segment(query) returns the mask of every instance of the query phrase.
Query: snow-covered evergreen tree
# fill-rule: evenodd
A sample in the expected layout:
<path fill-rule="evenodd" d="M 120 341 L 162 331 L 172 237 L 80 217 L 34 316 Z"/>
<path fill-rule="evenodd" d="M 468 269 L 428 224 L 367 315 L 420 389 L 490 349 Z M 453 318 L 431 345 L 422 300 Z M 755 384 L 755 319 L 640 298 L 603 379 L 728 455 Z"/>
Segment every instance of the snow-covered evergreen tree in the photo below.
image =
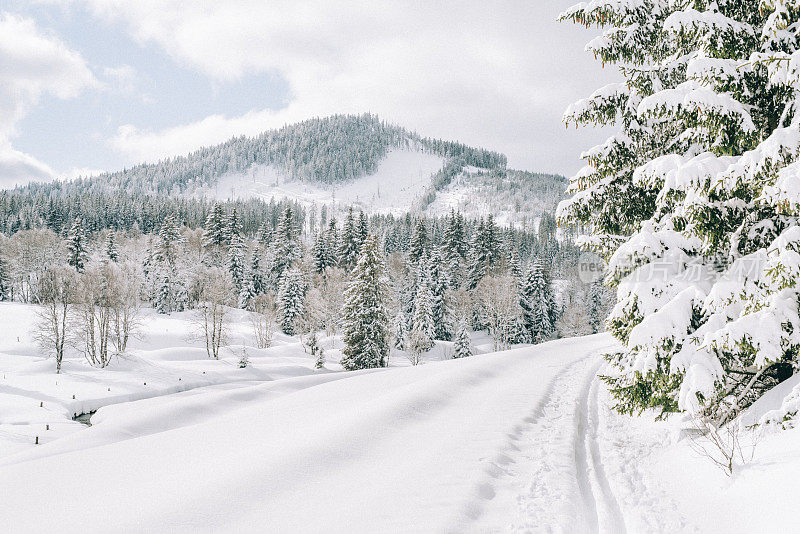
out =
<path fill-rule="evenodd" d="M 483 240 L 485 233 L 485 224 L 483 219 L 481 219 L 475 232 L 472 237 L 469 250 L 468 259 L 468 264 L 467 287 L 471 290 L 476 288 L 478 284 L 488 272 L 488 266 L 489 260 L 486 254 L 486 248 L 483 244 Z"/>
<path fill-rule="evenodd" d="M 368 236 L 362 247 L 361 253 L 352 274 L 352 278 L 345 295 L 346 301 L 343 314 L 343 339 L 346 346 L 343 350 L 344 356 L 341 361 L 342 366 L 348 370 L 382 367 L 386 366 L 390 348 L 391 334 L 388 311 L 389 291 L 385 267 L 376 236 Z"/>
<path fill-rule="evenodd" d="M 235 235 L 241 239 L 243 232 L 242 224 L 241 222 L 235 205 L 227 219 L 227 223 L 224 229 L 224 234 L 226 243 L 230 244 Z"/>
<path fill-rule="evenodd" d="M 393 331 L 394 347 L 399 350 L 405 350 L 405 346 L 408 334 L 408 320 L 404 312 L 400 311 L 395 317 L 393 325 Z"/>
<path fill-rule="evenodd" d="M 364 212 L 360 211 L 355 233 L 356 237 L 356 244 L 360 252 L 362 246 L 369 234 L 369 227 L 367 218 Z"/>
<path fill-rule="evenodd" d="M 425 222 L 423 218 L 419 218 L 414 228 L 414 231 L 411 239 L 410 248 L 408 253 L 409 261 L 414 264 L 418 262 L 422 256 L 427 254 L 430 248 L 430 240 Z"/>
<path fill-rule="evenodd" d="M 171 215 L 164 218 L 156 240 L 153 244 L 152 259 L 153 263 L 151 267 L 155 293 L 152 297 L 154 306 L 160 313 L 170 313 L 174 311 L 183 311 L 188 300 L 185 277 L 185 273 L 180 272 L 177 264 L 181 246 L 184 240 L 175 217 Z"/>
<path fill-rule="evenodd" d="M 485 220 L 481 218 L 471 241 L 468 259 L 468 289 L 474 289 L 483 277 L 499 266 L 501 261 L 501 249 L 498 234 L 498 230 L 494 222 L 491 213 Z"/>
<path fill-rule="evenodd" d="M 338 255 L 342 265 L 346 267 L 350 267 L 354 265 L 359 255 L 359 248 L 356 224 L 353 209 L 351 206 L 346 218 L 339 245 L 339 253 Z"/>
<path fill-rule="evenodd" d="M 261 259 L 259 247 L 255 247 L 252 251 L 249 272 L 252 287 L 255 295 L 259 295 L 265 293 L 267 289 L 264 273 L 261 264 Z"/>
<path fill-rule="evenodd" d="M 259 296 L 254 287 L 252 278 L 248 276 L 242 281 L 238 296 L 238 306 L 243 309 L 251 309 L 252 305 L 253 299 Z"/>
<path fill-rule="evenodd" d="M 105 254 L 107 259 L 113 262 L 118 262 L 118 251 L 116 241 L 116 233 L 113 228 L 108 231 L 106 241 Z"/>
<path fill-rule="evenodd" d="M 445 229 L 442 241 L 442 249 L 457 255 L 463 260 L 466 260 L 468 248 L 465 231 L 465 221 L 462 214 L 451 210 L 450 214 L 447 219 L 447 225 Z"/>
<path fill-rule="evenodd" d="M 282 331 L 288 335 L 293 335 L 297 333 L 298 323 L 305 313 L 305 299 L 307 288 L 307 284 L 301 271 L 296 268 L 290 268 L 285 271 L 283 275 L 279 293 L 279 320 Z"/>
<path fill-rule="evenodd" d="M 326 361 L 324 348 L 320 344 L 316 330 L 312 330 L 308 336 L 306 343 L 307 346 L 311 355 L 315 357 L 315 369 L 323 369 Z"/>
<path fill-rule="evenodd" d="M 325 235 L 326 244 L 324 249 L 326 254 L 325 260 L 325 264 L 330 267 L 339 265 L 339 253 L 338 249 L 339 243 L 339 237 L 337 229 L 337 220 L 333 217 L 331 217 Z"/>
<path fill-rule="evenodd" d="M 184 241 L 177 220 L 173 215 L 165 216 L 158 234 L 158 238 L 155 242 L 154 257 L 157 261 L 164 262 L 174 267 L 177 261 L 180 246 Z"/>
<path fill-rule="evenodd" d="M 454 351 L 453 358 L 462 358 L 472 356 L 473 352 L 472 345 L 466 323 L 467 322 L 461 321 L 457 330 L 454 345 Z"/>
<path fill-rule="evenodd" d="M 443 236 L 441 248 L 447 271 L 448 286 L 452 289 L 456 289 L 462 284 L 464 275 L 463 271 L 469 248 L 466 239 L 465 230 L 464 226 L 466 222 L 461 214 L 451 210 L 451 212 L 447 219 L 447 225 Z"/>
<path fill-rule="evenodd" d="M 203 245 L 208 248 L 225 246 L 227 244 L 228 232 L 228 218 L 223 207 L 219 204 L 215 204 L 214 208 L 209 214 L 205 222 L 203 236 Z"/>
<path fill-rule="evenodd" d="M 261 269 L 260 260 L 259 247 L 256 245 L 251 252 L 249 267 L 244 271 L 244 275 L 239 292 L 239 307 L 245 309 L 252 310 L 253 299 L 267 290 L 264 280 L 264 274 Z"/>
<path fill-rule="evenodd" d="M 0 301 L 5 301 L 12 300 L 12 288 L 10 280 L 10 275 L 6 258 L 0 253 Z"/>
<path fill-rule="evenodd" d="M 589 325 L 592 333 L 597 333 L 600 329 L 603 318 L 603 304 L 604 288 L 600 280 L 595 280 L 590 284 L 588 296 L 587 309 L 587 315 L 589 319 Z"/>
<path fill-rule="evenodd" d="M 70 229 L 67 240 L 67 248 L 68 254 L 67 263 L 79 273 L 84 272 L 86 264 L 89 260 L 88 249 L 88 238 L 81 218 L 77 217 L 74 221 Z"/>
<path fill-rule="evenodd" d="M 417 292 L 414 304 L 414 311 L 412 327 L 408 338 L 414 340 L 414 347 L 408 347 L 413 351 L 424 352 L 433 347 L 436 332 L 433 314 L 433 297 L 427 283 L 420 283 Z"/>
<path fill-rule="evenodd" d="M 434 323 L 434 337 L 439 340 L 450 341 L 452 337 L 452 314 L 447 297 L 447 293 L 448 285 L 446 275 L 446 270 L 440 255 L 439 251 L 434 249 L 427 263 L 428 272 L 427 279 L 432 298 L 431 307 L 432 316 Z"/>
<path fill-rule="evenodd" d="M 619 371 L 606 378 L 622 412 L 636 412 L 653 407 L 665 413 L 686 409 L 724 424 L 769 389 L 792 374 L 797 366 L 800 326 L 798 311 L 798 247 L 800 120 L 798 101 L 800 47 L 797 3 L 782 0 L 667 2 L 637 0 L 622 2 L 583 2 L 567 10 L 561 18 L 607 29 L 588 47 L 602 62 L 621 64 L 624 82 L 604 87 L 566 110 L 566 123 L 616 126 L 617 132 L 607 142 L 584 153 L 587 164 L 570 183 L 571 198 L 560 205 L 558 215 L 563 222 L 587 226 L 592 235 L 583 242 L 608 260 L 606 282 L 617 289 L 617 303 L 606 323 L 625 348 L 610 358 Z"/>
<path fill-rule="evenodd" d="M 188 297 L 184 279 L 176 269 L 164 263 L 157 266 L 154 275 L 156 282 L 156 293 L 153 298 L 153 306 L 160 313 L 170 313 L 176 311 L 184 311 Z"/>
<path fill-rule="evenodd" d="M 258 242 L 259 246 L 265 249 L 271 245 L 273 238 L 274 233 L 272 227 L 268 221 L 264 221 L 260 227 L 258 233 Z"/>
<path fill-rule="evenodd" d="M 512 246 L 511 251 L 509 255 L 508 266 L 509 274 L 516 280 L 521 284 L 523 280 L 524 276 L 521 265 L 518 252 L 517 253 L 516 247 Z"/>
<path fill-rule="evenodd" d="M 531 267 L 522 286 L 520 298 L 520 305 L 522 309 L 522 320 L 528 339 L 534 343 L 538 343 L 550 337 L 555 329 L 556 312 L 554 299 L 547 270 L 541 262 L 537 261 Z"/>
<path fill-rule="evenodd" d="M 249 357 L 246 346 L 243 345 L 240 353 L 240 357 L 238 363 L 238 368 L 244 368 L 248 367 L 249 363 Z"/>
<path fill-rule="evenodd" d="M 228 269 L 231 274 L 234 290 L 236 294 L 241 294 L 247 273 L 245 261 L 245 242 L 239 234 L 235 232 L 231 234 L 228 250 Z"/>
<path fill-rule="evenodd" d="M 337 243 L 336 220 L 332 219 L 327 230 L 320 232 L 314 240 L 312 251 L 314 262 L 314 267 L 317 273 L 323 273 L 329 268 L 336 266 L 338 262 L 336 249 Z"/>
<path fill-rule="evenodd" d="M 274 235 L 271 247 L 271 258 L 270 275 L 273 282 L 280 283 L 284 273 L 287 269 L 293 265 L 295 261 L 299 259 L 301 254 L 301 249 L 297 232 L 294 221 L 294 216 L 291 208 L 286 208 L 281 217 Z"/>

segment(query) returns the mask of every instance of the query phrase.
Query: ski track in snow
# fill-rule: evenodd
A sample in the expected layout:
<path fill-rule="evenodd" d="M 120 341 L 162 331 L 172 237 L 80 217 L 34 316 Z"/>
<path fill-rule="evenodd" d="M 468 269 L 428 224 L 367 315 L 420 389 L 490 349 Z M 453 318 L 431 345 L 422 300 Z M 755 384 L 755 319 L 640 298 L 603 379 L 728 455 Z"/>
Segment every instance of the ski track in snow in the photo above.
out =
<path fill-rule="evenodd" d="M 669 429 L 655 426 L 639 417 L 632 417 L 619 414 L 612 410 L 610 394 L 596 383 L 593 387 L 594 418 L 599 430 L 594 441 L 598 454 L 602 453 L 605 459 L 604 466 L 608 481 L 614 489 L 620 508 L 624 513 L 627 528 L 631 532 L 665 533 L 686 532 L 699 532 L 683 515 L 674 500 L 660 486 L 660 482 L 647 474 L 646 466 L 653 464 L 655 451 L 663 450 L 663 444 L 670 442 Z"/>
<path fill-rule="evenodd" d="M 584 447 L 589 459 L 587 468 L 585 472 L 586 480 L 590 483 L 596 504 L 595 508 L 597 515 L 597 530 L 605 532 L 626 532 L 624 519 L 618 502 L 612 490 L 604 468 L 604 462 L 600 452 L 598 440 L 599 432 L 598 409 L 598 380 L 597 373 L 601 366 L 597 364 L 584 389 L 584 397 L 581 410 L 582 422 L 581 426 L 583 443 L 576 443 L 576 448 Z"/>
<path fill-rule="evenodd" d="M 485 499 L 498 501 L 498 512 L 489 517 L 507 517 L 510 521 L 504 525 L 482 524 L 472 506 L 467 508 L 467 514 L 477 521 L 473 525 L 476 531 L 503 530 L 522 532 L 627 532 L 623 515 L 605 472 L 599 445 L 598 384 L 597 372 L 602 364 L 599 350 L 568 365 L 552 379 L 540 401 L 526 418 L 511 428 L 506 446 L 496 457 L 486 460 L 488 480 L 478 486 L 478 494 Z"/>

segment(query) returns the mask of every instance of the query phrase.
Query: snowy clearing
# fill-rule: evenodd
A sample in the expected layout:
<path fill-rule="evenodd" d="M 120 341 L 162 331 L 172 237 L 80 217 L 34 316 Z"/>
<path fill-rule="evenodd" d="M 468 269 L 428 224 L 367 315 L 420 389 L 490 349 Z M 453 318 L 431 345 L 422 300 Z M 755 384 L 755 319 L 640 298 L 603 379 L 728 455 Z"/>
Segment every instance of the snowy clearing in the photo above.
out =
<path fill-rule="evenodd" d="M 374 174 L 335 186 L 327 186 L 320 183 L 291 180 L 272 166 L 253 166 L 247 174 L 227 174 L 219 178 L 214 188 L 198 190 L 200 195 L 219 200 L 258 198 L 268 201 L 273 198 L 295 200 L 306 206 L 325 204 L 345 208 L 352 205 L 374 214 L 391 214 L 399 215 L 409 211 L 428 189 L 433 174 L 441 169 L 445 160 L 439 156 L 423 152 L 395 149 L 389 151 Z"/>

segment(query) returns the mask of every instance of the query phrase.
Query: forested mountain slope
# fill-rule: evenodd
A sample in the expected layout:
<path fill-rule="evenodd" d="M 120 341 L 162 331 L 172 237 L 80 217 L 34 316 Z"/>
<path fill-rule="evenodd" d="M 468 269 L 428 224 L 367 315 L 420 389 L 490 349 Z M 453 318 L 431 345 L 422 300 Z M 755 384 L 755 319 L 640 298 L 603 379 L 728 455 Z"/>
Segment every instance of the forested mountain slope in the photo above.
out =
<path fill-rule="evenodd" d="M 34 183 L 9 191 L 0 192 L 0 232 L 7 233 L 45 225 L 58 230 L 60 219 L 71 220 L 80 215 L 90 226 L 130 228 L 134 221 L 145 231 L 168 213 L 178 214 L 180 219 L 192 227 L 205 218 L 209 206 L 215 202 L 238 203 L 237 210 L 271 218 L 281 211 L 268 207 L 272 201 L 309 209 L 325 206 L 337 212 L 352 205 L 368 213 L 400 215 L 407 212 L 445 212 L 454 207 L 475 218 L 495 211 L 503 223 L 527 227 L 544 212 L 553 212 L 567 185 L 563 177 L 506 169 L 506 155 L 449 141 L 429 138 L 380 120 L 372 114 L 319 117 L 266 132 L 256 137 L 237 137 L 217 146 L 203 148 L 188 155 L 67 182 Z"/>
<path fill-rule="evenodd" d="M 463 164 L 484 168 L 502 168 L 506 166 L 506 155 L 478 148 L 472 148 L 460 143 L 427 138 L 398 126 L 389 124 L 370 114 L 358 115 L 340 115 L 313 119 L 267 131 L 256 137 L 237 137 L 219 145 L 203 148 L 188 155 L 140 165 L 121 171 L 105 174 L 91 180 L 105 183 L 112 187 L 132 188 L 150 193 L 170 193 L 182 192 L 206 185 L 213 185 L 220 177 L 230 173 L 245 172 L 256 165 L 269 165 L 286 178 L 329 184 L 338 184 L 375 173 L 379 164 L 391 149 L 402 149 L 433 154 L 445 160 L 460 160 Z"/>

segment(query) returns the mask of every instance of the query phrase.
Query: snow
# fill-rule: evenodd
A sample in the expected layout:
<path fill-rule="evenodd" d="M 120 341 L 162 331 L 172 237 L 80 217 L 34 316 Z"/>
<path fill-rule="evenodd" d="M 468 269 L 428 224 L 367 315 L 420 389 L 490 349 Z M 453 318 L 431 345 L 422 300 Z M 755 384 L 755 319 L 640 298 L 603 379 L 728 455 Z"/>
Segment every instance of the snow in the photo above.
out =
<path fill-rule="evenodd" d="M 114 358 L 111 365 L 104 369 L 93 368 L 75 349 L 68 349 L 61 374 L 55 374 L 55 360 L 42 356 L 32 337 L 31 327 L 36 321 L 35 306 L 18 303 L 0 302 L 0 441 L 0 459 L 7 455 L 31 449 L 38 435 L 39 443 L 53 442 L 84 429 L 84 425 L 73 420 L 74 416 L 136 400 L 156 398 L 188 390 L 208 391 L 214 387 L 234 388 L 253 383 L 323 374 L 341 370 L 341 339 L 320 335 L 320 344 L 326 354 L 326 370 L 315 370 L 315 358 L 305 351 L 297 338 L 276 332 L 271 348 L 258 350 L 247 313 L 241 310 L 231 310 L 231 343 L 218 361 L 209 358 L 201 341 L 194 338 L 193 311 L 163 315 L 147 310 L 141 322 L 141 338 L 129 341 L 129 354 Z M 451 358 L 454 350 L 451 342 L 439 341 L 424 357 L 428 362 Z M 492 341 L 484 332 L 471 334 L 473 346 L 477 353 L 491 352 Z M 391 366 L 407 366 L 411 363 L 402 351 L 394 351 L 390 358 Z M 247 368 L 239 369 L 238 361 L 245 346 L 251 363 Z M 102 410 L 90 418 L 94 425 Z"/>
<path fill-rule="evenodd" d="M 276 168 L 268 165 L 253 166 L 247 173 L 229 173 L 222 176 L 212 188 L 200 189 L 196 193 L 213 199 L 260 198 L 268 201 L 273 198 L 295 200 L 307 206 L 325 204 L 345 207 L 353 205 L 372 213 L 400 215 L 411 210 L 413 205 L 427 192 L 433 175 L 443 167 L 445 160 L 439 156 L 423 152 L 395 149 L 389 151 L 374 174 L 356 179 L 347 183 L 330 186 L 321 183 L 292 180 Z"/>
<path fill-rule="evenodd" d="M 737 162 L 739 158 L 730 156 L 719 157 L 708 151 L 693 157 L 683 156 L 676 154 L 668 154 L 654 159 L 636 169 L 634 173 L 634 182 L 643 185 L 657 185 L 656 177 L 663 182 L 661 196 L 665 195 L 670 190 L 675 190 L 689 192 L 711 182 L 716 177 L 729 169 L 729 166 Z"/>
<path fill-rule="evenodd" d="M 706 295 L 694 287 L 688 287 L 679 293 L 670 301 L 659 309 L 648 315 L 630 331 L 628 344 L 632 347 L 642 347 L 643 352 L 651 352 L 645 360 L 647 364 L 639 370 L 644 372 L 656 368 L 656 352 L 653 348 L 675 342 L 676 339 L 682 340 L 690 330 L 693 309 L 699 307 Z"/>
<path fill-rule="evenodd" d="M 677 33 L 684 31 L 690 32 L 699 28 L 709 31 L 732 31 L 737 33 L 753 35 L 754 31 L 752 26 L 725 16 L 717 11 L 708 11 L 700 12 L 694 9 L 690 8 L 682 11 L 677 11 L 669 15 L 664 23 L 664 27 L 665 31 L 671 31 Z"/>
<path fill-rule="evenodd" d="M 0 304 L 0 365 L 5 376 L 0 384 L 0 516 L 8 532 L 207 532 L 211 531 L 440 532 L 548 531 L 553 532 L 722 532 L 791 531 L 800 528 L 793 504 L 800 473 L 799 430 L 764 432 L 750 460 L 729 477 L 693 449 L 681 416 L 657 423 L 650 412 L 641 417 L 621 416 L 611 409 L 613 401 L 597 374 L 608 372 L 601 354 L 619 347 L 607 333 L 455 360 L 433 361 L 414 367 L 398 360 L 390 368 L 341 373 L 329 354 L 327 370 L 313 370 L 314 357 L 304 354 L 294 338 L 276 335 L 275 346 L 262 351 L 248 347 L 253 367 L 238 369 L 234 352 L 217 362 L 208 359 L 186 340 L 187 315 L 146 316 L 147 340 L 138 340 L 129 360 L 115 360 L 107 370 L 92 369 L 72 356 L 66 360 L 62 376 L 53 374 L 54 361 L 40 359 L 27 334 L 34 308 L 20 304 Z M 60 419 L 70 432 L 53 429 L 42 445 L 9 448 L 8 428 L 16 425 L 45 437 L 43 425 Z M 72 409 L 71 391 L 99 409 L 88 427 L 64 419 L 58 410 Z M 774 396 L 766 395 L 752 407 L 751 421 L 777 408 L 799 380 L 791 379 Z M 171 382 L 177 372 L 193 387 L 179 392 Z M 100 395 L 107 385 L 129 401 Z M 235 322 L 234 333 L 246 339 L 245 320 Z M 151 392 L 134 382 L 146 376 Z M 449 344 L 437 342 L 438 350 L 445 354 Z M 321 339 L 324 347 L 337 340 Z M 490 341 L 474 339 L 476 347 Z"/>
<path fill-rule="evenodd" d="M 513 227 L 519 229 L 533 231 L 537 229 L 542 213 L 551 211 L 553 199 L 542 195 L 538 196 L 528 184 L 527 180 L 544 180 L 548 178 L 535 176 L 531 178 L 516 175 L 514 171 L 508 171 L 504 177 L 499 177 L 494 173 L 472 167 L 467 167 L 440 191 L 436 192 L 435 198 L 424 212 L 429 216 L 437 216 L 456 210 L 466 217 L 476 219 L 491 214 L 499 227 Z"/>
<path fill-rule="evenodd" d="M 725 116 L 736 119 L 741 129 L 746 132 L 755 132 L 755 126 L 750 115 L 743 105 L 735 99 L 728 93 L 719 93 L 693 80 L 689 80 L 672 89 L 665 89 L 643 99 L 639 104 L 637 110 L 639 117 L 650 116 L 657 117 L 665 111 L 675 112 L 682 109 L 703 114 Z"/>

